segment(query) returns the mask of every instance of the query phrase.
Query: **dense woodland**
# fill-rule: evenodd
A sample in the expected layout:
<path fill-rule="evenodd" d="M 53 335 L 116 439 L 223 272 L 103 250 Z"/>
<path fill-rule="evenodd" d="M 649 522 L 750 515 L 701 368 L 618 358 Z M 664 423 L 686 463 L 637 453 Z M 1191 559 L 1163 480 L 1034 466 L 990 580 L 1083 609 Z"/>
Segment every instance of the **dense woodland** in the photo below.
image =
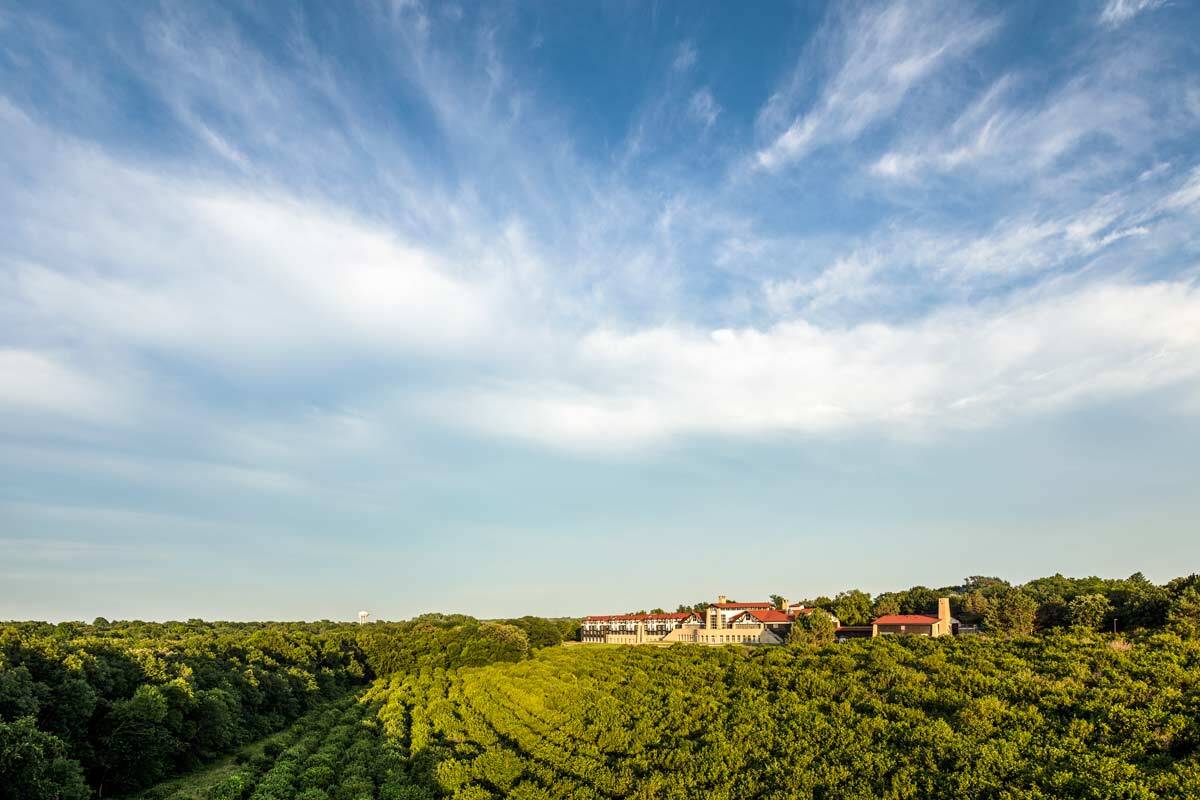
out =
<path fill-rule="evenodd" d="M 147 800 L 383 800 L 508 797 L 1017 798 L 1200 797 L 1200 578 L 1192 576 L 1157 586 L 1138 575 L 1123 580 L 1044 578 L 1017 587 L 995 578 L 971 578 L 959 586 L 871 595 L 853 590 L 809 601 L 852 625 L 878 613 L 931 611 L 938 596 L 950 594 L 955 615 L 985 633 L 957 639 L 882 639 L 835 644 L 817 614 L 784 648 L 555 646 L 576 636 L 578 620 L 534 618 L 482 621 L 460 615 L 427 615 L 401 623 L 114 623 L 0 624 L 0 800 L 71 800 L 139 793 Z M 199 795 L 156 783 L 233 753 L 237 764 Z"/>
<path fill-rule="evenodd" d="M 532 647 L 560 643 L 577 622 L 524 618 L 502 622 L 482 622 L 460 615 L 428 615 L 406 622 L 360 626 L 342 623 L 177 623 L 109 622 L 48 624 L 27 622 L 0 625 L 0 799 L 5 800 L 61 800 L 122 794 L 151 785 L 167 775 L 186 770 L 286 726 L 311 709 L 362 686 L 377 675 L 436 668 L 451 668 L 527 658 Z"/>

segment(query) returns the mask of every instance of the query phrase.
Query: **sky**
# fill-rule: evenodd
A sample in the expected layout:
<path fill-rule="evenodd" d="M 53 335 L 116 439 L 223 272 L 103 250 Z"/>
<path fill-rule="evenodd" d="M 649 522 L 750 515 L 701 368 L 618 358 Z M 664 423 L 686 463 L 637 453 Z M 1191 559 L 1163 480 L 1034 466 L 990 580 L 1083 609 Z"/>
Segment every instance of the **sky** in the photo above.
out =
<path fill-rule="evenodd" d="M 387 3 L 0 3 L 0 619 L 352 619 L 361 608 L 388 620 L 436 610 L 486 617 L 620 612 L 715 598 L 812 597 L 858 586 L 873 593 L 990 574 L 1019 581 L 1046 574 L 1169 577 L 1200 570 L 1200 5 L 1174 0 L 984 3 Z"/>

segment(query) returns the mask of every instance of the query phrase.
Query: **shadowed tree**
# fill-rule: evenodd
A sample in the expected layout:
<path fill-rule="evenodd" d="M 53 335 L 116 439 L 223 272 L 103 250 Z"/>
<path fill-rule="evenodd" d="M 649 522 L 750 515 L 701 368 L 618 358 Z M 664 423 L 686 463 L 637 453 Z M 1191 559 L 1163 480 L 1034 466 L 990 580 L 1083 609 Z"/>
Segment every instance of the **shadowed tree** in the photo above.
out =
<path fill-rule="evenodd" d="M 1194 586 L 1190 586 L 1181 592 L 1177 598 L 1170 605 L 1167 618 L 1169 628 L 1182 637 L 1191 639 L 1200 638 L 1200 592 Z"/>
<path fill-rule="evenodd" d="M 884 593 L 877 597 L 873 606 L 872 613 L 873 617 L 895 614 L 899 614 L 901 610 L 901 596 L 897 593 Z"/>
<path fill-rule="evenodd" d="M 985 617 L 985 623 L 989 631 L 1005 635 L 1024 635 L 1033 633 L 1038 606 L 1034 599 L 1019 589 L 1008 588 L 989 598 L 987 611 Z"/>
<path fill-rule="evenodd" d="M 12 723 L 0 722 L 0 800 L 86 800 L 91 794 L 78 763 L 65 757 L 65 746 L 57 737 L 39 730 L 31 717 L 24 717 Z"/>
<path fill-rule="evenodd" d="M 1103 594 L 1085 594 L 1075 597 L 1068 605 L 1068 618 L 1072 627 L 1078 629 L 1092 631 L 1099 629 L 1110 616 L 1112 611 L 1112 605 Z"/>
<path fill-rule="evenodd" d="M 170 710 L 168 700 L 158 686 L 142 685 L 130 699 L 115 702 L 108 717 L 109 733 L 102 742 L 101 760 L 104 765 L 104 777 L 99 788 L 127 790 L 149 785 L 161 779 L 170 770 L 172 757 L 179 751 L 179 742 L 171 733 L 166 724 Z"/>

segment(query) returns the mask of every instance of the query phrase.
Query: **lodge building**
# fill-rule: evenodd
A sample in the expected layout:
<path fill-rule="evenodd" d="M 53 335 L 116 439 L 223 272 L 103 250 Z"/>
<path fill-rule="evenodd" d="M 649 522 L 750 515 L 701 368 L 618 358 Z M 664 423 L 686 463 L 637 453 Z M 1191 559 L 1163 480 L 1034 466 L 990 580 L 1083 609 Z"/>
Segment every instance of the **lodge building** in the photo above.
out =
<path fill-rule="evenodd" d="M 702 612 L 692 611 L 587 616 L 582 620 L 580 640 L 585 643 L 628 644 L 687 643 L 710 645 L 741 644 L 776 645 L 786 642 L 795 622 L 816 609 L 800 604 L 782 603 L 784 610 L 778 610 L 772 602 L 730 602 L 722 595 Z M 834 618 L 837 639 L 874 637 L 884 635 L 910 635 L 939 636 L 957 634 L 957 621 L 950 616 L 949 598 L 939 598 L 937 615 L 884 615 L 873 620 L 870 626 L 843 626 Z"/>
<path fill-rule="evenodd" d="M 935 637 L 956 634 L 958 622 L 951 617 L 949 599 L 944 597 L 938 599 L 938 612 L 936 616 L 913 614 L 884 615 L 873 620 L 871 624 L 872 636 L 889 635 L 922 635 Z"/>

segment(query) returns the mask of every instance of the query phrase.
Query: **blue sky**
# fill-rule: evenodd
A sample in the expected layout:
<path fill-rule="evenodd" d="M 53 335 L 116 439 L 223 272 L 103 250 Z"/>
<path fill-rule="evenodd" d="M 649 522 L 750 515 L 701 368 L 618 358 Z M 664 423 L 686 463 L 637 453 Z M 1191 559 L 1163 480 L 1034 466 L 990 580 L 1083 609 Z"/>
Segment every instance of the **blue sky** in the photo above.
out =
<path fill-rule="evenodd" d="M 1159 581 L 1200 567 L 1200 36 L 1200 6 L 1153 0 L 1040 3 L 554 4 L 0 3 L 0 618 L 351 618 L 362 607 L 388 619 L 438 609 L 486 616 L 621 611 L 713 597 L 810 596 L 855 586 L 875 592 L 984 574 L 1146 574 Z"/>

